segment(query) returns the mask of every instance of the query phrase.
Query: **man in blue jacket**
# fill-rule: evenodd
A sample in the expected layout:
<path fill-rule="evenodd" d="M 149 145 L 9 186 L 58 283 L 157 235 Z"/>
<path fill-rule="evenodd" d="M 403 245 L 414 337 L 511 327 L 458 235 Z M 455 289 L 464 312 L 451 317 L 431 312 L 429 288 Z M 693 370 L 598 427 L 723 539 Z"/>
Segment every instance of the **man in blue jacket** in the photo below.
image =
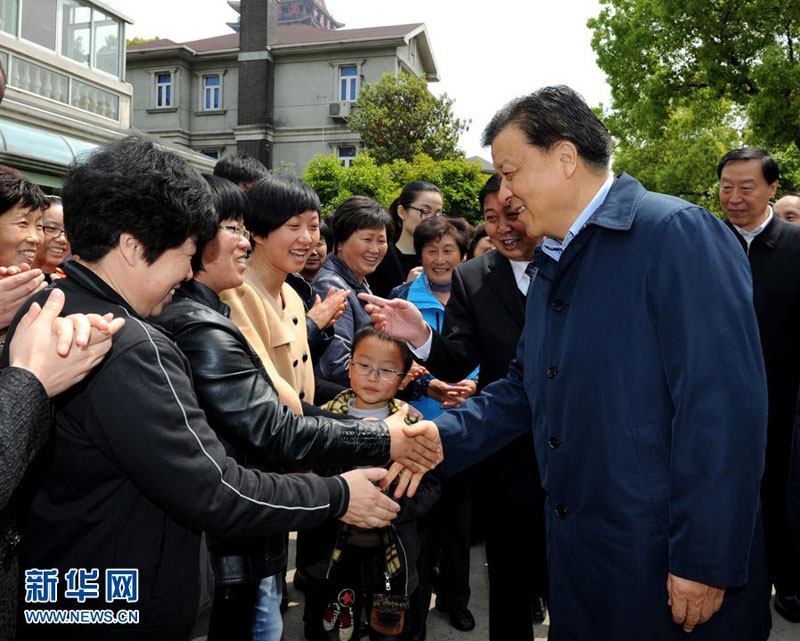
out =
<path fill-rule="evenodd" d="M 676 198 L 649 192 L 627 174 L 614 179 L 608 168 L 611 144 L 609 133 L 578 94 L 564 86 L 546 88 L 512 102 L 497 113 L 484 132 L 484 144 L 491 144 L 495 167 L 502 178 L 501 199 L 513 196 L 524 203 L 527 234 L 546 237 L 535 259 L 538 269 L 527 296 L 525 328 L 508 375 L 436 421 L 443 439 L 448 474 L 473 464 L 527 429 L 532 429 L 546 501 L 550 573 L 550 640 L 669 641 L 691 634 L 694 639 L 761 641 L 769 636 L 770 619 L 758 496 L 766 443 L 766 384 L 747 261 L 729 230 L 709 212 Z M 401 302 L 379 302 L 371 308 L 379 327 L 421 346 L 429 332 Z"/>

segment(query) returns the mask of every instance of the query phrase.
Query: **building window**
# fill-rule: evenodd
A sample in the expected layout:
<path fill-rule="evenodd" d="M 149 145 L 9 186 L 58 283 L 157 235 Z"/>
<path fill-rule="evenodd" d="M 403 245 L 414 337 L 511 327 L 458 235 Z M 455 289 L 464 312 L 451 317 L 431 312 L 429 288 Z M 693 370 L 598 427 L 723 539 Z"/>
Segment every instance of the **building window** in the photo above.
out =
<path fill-rule="evenodd" d="M 155 74 L 156 86 L 156 107 L 159 108 L 173 107 L 173 74 L 170 72 L 162 72 Z"/>
<path fill-rule="evenodd" d="M 222 109 L 222 102 L 221 91 L 222 79 L 220 74 L 209 75 L 203 76 L 203 110 L 210 111 L 218 110 Z"/>
<path fill-rule="evenodd" d="M 79 63 L 110 74 L 119 78 L 121 74 L 123 53 L 121 45 L 123 27 L 120 21 L 78 0 L 0 0 L 0 30 L 17 34 L 17 17 L 21 15 L 19 31 L 21 38 L 46 48 Z"/>
<path fill-rule="evenodd" d="M 25 0 L 22 4 L 21 37 L 27 40 L 56 52 L 57 0 Z"/>
<path fill-rule="evenodd" d="M 340 87 L 339 96 L 340 101 L 345 102 L 352 102 L 357 100 L 358 88 L 358 70 L 357 65 L 345 65 L 339 67 L 339 83 Z"/>
<path fill-rule="evenodd" d="M 0 0 L 0 30 L 13 35 L 17 35 L 18 25 L 19 0 Z"/>
<path fill-rule="evenodd" d="M 208 157 L 209 157 L 216 160 L 219 159 L 220 155 L 220 151 L 218 150 L 203 150 L 202 153 Z"/>
<path fill-rule="evenodd" d="M 88 66 L 90 61 L 91 13 L 91 8 L 82 5 L 74 0 L 63 0 L 62 23 L 61 54 Z"/>
<path fill-rule="evenodd" d="M 109 16 L 95 9 L 93 15 L 94 67 L 100 70 L 116 76 L 120 76 L 120 63 L 121 59 L 120 44 L 120 23 Z"/>
<path fill-rule="evenodd" d="M 353 146 L 348 146 L 344 147 L 338 147 L 337 152 L 337 157 L 343 167 L 351 167 L 353 160 L 356 156 L 356 148 Z"/>

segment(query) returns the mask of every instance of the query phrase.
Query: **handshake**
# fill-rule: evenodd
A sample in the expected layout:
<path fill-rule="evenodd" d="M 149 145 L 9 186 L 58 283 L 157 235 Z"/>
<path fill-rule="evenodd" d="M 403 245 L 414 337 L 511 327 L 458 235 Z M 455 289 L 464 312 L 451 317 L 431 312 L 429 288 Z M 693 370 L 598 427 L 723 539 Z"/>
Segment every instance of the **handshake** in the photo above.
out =
<path fill-rule="evenodd" d="M 400 506 L 382 491 L 398 477 L 400 477 L 393 497 L 400 498 L 404 493 L 409 497 L 413 496 L 424 474 L 443 461 L 442 447 L 437 426 L 432 421 L 421 421 L 412 425 L 405 424 L 405 411 L 399 411 L 385 420 L 390 432 L 392 465 L 388 470 L 383 468 L 354 469 L 341 475 L 349 487 L 349 500 L 347 512 L 340 519 L 346 523 L 364 528 L 380 528 L 388 526 L 400 510 Z"/>

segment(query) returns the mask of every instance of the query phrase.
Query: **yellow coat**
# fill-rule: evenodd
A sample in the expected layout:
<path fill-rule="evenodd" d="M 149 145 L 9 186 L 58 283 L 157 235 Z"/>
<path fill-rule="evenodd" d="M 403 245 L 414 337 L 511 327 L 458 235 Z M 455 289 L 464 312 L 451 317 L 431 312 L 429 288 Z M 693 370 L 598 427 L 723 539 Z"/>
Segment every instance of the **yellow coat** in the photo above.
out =
<path fill-rule="evenodd" d="M 220 299 L 231 307 L 231 319 L 239 328 L 261 359 L 267 372 L 278 390 L 282 402 L 297 413 L 301 413 L 300 399 L 313 404 L 315 383 L 312 364 L 307 339 L 305 308 L 300 298 L 290 285 L 284 283 L 281 288 L 283 307 L 279 312 L 270 302 L 267 290 L 252 267 L 247 267 L 244 283 L 237 288 L 224 291 Z"/>

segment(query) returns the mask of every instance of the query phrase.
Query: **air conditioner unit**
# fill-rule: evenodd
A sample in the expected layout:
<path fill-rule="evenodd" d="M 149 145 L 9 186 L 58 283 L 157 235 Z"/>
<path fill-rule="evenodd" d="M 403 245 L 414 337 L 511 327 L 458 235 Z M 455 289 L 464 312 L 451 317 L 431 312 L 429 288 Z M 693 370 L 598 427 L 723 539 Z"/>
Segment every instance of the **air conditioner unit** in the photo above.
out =
<path fill-rule="evenodd" d="M 332 102 L 328 104 L 328 116 L 334 119 L 340 119 L 345 120 L 350 116 L 351 108 L 351 103 L 347 102 Z"/>

